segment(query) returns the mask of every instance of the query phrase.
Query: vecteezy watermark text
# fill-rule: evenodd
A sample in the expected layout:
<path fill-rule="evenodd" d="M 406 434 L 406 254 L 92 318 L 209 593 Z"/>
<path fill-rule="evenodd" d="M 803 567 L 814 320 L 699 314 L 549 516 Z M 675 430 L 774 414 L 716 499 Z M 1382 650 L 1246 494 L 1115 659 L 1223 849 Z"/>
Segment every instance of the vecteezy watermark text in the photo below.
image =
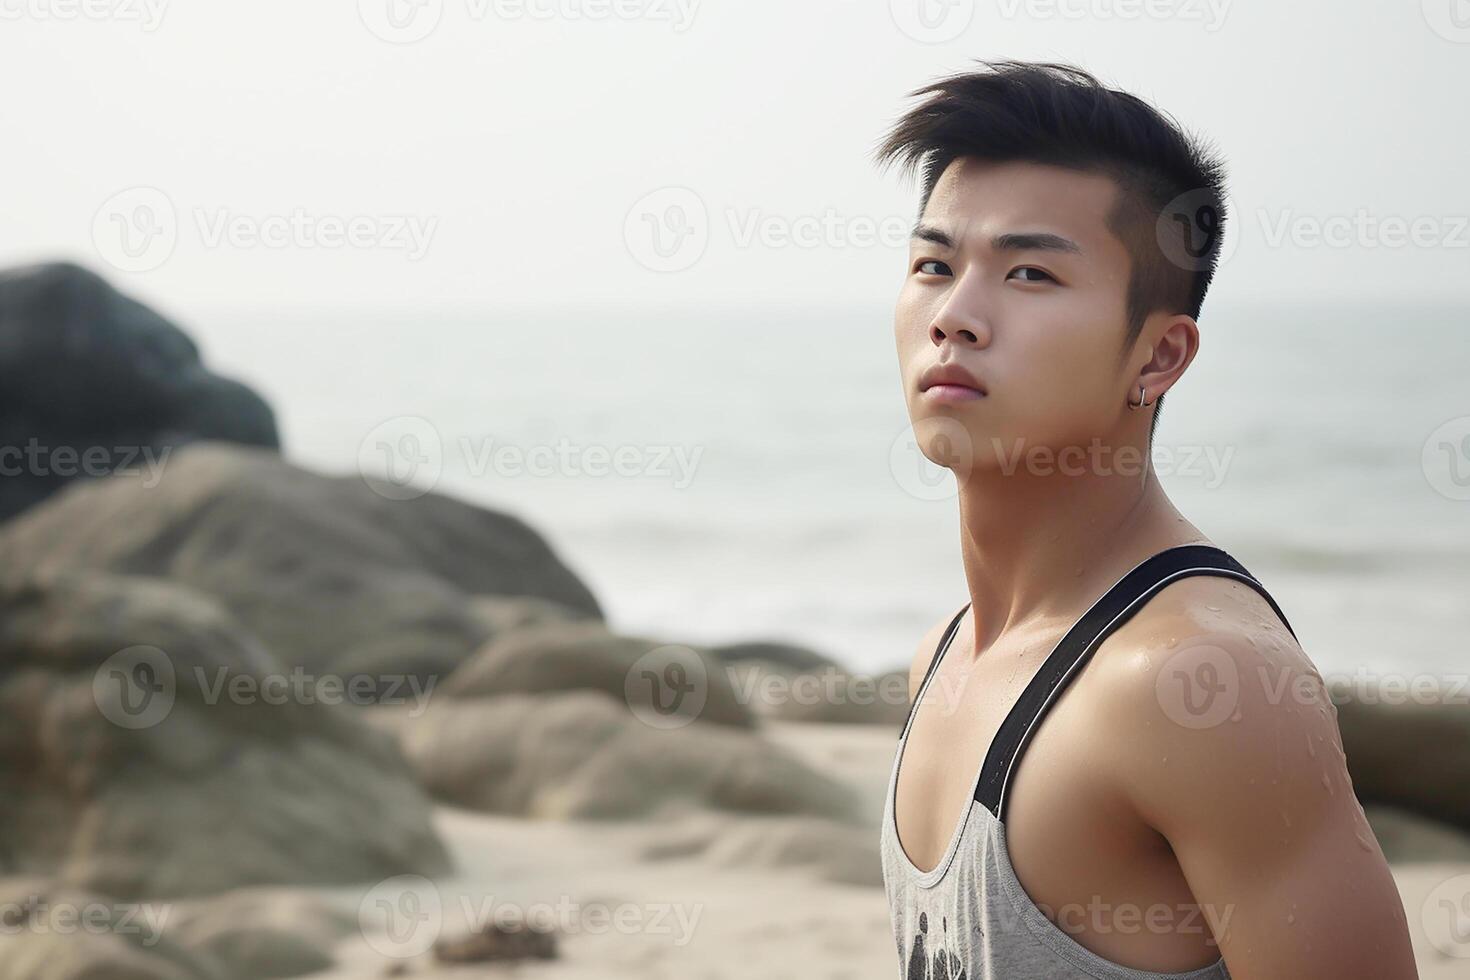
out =
<path fill-rule="evenodd" d="M 566 894 L 549 901 L 518 902 L 500 899 L 493 895 L 463 894 L 457 896 L 458 916 L 472 935 L 495 930 L 569 934 L 616 934 L 664 937 L 675 947 L 689 944 L 703 911 L 703 903 L 579 901 Z M 418 875 L 402 875 L 379 882 L 360 899 L 358 916 L 360 931 L 371 947 L 382 955 L 397 958 L 417 957 L 434 946 L 444 928 L 448 908 L 455 908 L 431 880 Z"/>
<path fill-rule="evenodd" d="M 162 266 L 174 253 L 182 229 L 193 227 L 199 246 L 210 249 L 236 249 L 375 250 L 401 253 L 411 262 L 426 256 L 438 227 L 438 216 L 397 213 L 338 214 L 312 211 L 298 205 L 280 210 L 246 211 L 224 206 L 196 206 L 184 209 L 185 221 L 170 196 L 154 186 L 135 186 L 115 193 L 96 210 L 92 222 L 92 241 L 99 255 L 112 266 L 124 272 L 146 272 Z"/>
<path fill-rule="evenodd" d="M 0 21 L 48 21 L 67 22 L 81 20 L 97 22 L 111 21 L 138 25 L 144 32 L 155 32 L 162 22 L 170 0 L 0 0 Z"/>
<path fill-rule="evenodd" d="M 359 18 L 368 31 L 381 40 L 395 44 L 410 44 L 423 40 L 436 32 L 445 17 L 446 9 L 452 12 L 451 20 L 476 24 L 492 20 L 499 23 L 556 21 L 566 23 L 644 22 L 669 24 L 675 34 L 682 34 L 692 26 L 701 0 L 456 0 L 358 0 Z"/>
<path fill-rule="evenodd" d="M 137 944 L 149 948 L 159 941 L 172 908 L 169 904 L 91 901 L 82 903 L 49 900 L 46 896 L 32 893 L 17 901 L 0 902 L 0 935 L 15 935 L 23 933 L 70 936 L 78 934 L 138 936 Z"/>
<path fill-rule="evenodd" d="M 377 492 L 391 499 L 412 499 L 431 491 L 442 475 L 448 457 L 455 456 L 471 477 L 482 478 L 489 474 L 503 478 L 633 479 L 669 481 L 674 489 L 683 490 L 691 486 L 705 447 L 674 444 L 618 444 L 583 443 L 563 437 L 552 443 L 517 444 L 490 438 L 460 437 L 446 448 L 445 441 L 432 422 L 418 416 L 397 416 L 378 425 L 360 442 L 358 460 L 360 476 Z"/>
<path fill-rule="evenodd" d="M 184 676 L 191 678 L 202 702 L 210 707 L 219 704 L 279 706 L 289 704 L 410 705 L 408 714 L 414 718 L 426 711 L 437 677 L 412 674 L 378 673 L 339 674 L 310 672 L 299 665 L 285 671 L 245 672 L 224 665 L 209 669 L 195 664 Z M 111 655 L 99 665 L 93 676 L 93 697 L 100 713 L 112 723 L 130 730 L 150 728 L 166 720 L 176 703 L 181 679 L 172 659 L 165 651 L 150 645 L 133 645 Z"/>
<path fill-rule="evenodd" d="M 67 445 L 49 446 L 32 436 L 24 446 L 0 446 L 0 477 L 30 476 L 35 477 L 59 476 L 65 478 L 89 476 L 143 477 L 141 485 L 151 489 L 159 483 L 171 446 L 156 452 L 153 446 L 91 446 L 83 448 Z"/>

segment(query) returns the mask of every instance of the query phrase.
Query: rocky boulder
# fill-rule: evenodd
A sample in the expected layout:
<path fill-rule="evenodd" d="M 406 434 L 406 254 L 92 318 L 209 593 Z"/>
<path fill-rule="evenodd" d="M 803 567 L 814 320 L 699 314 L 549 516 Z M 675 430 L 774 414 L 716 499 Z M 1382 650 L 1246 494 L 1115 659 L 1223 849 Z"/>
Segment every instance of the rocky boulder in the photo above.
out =
<path fill-rule="evenodd" d="M 1408 699 L 1390 692 L 1365 692 L 1336 700 L 1337 720 L 1353 786 L 1360 801 L 1397 807 L 1463 830 L 1470 830 L 1470 708 L 1463 693 L 1453 697 Z"/>
<path fill-rule="evenodd" d="M 6 580 L 0 590 L 0 873 L 54 876 L 61 883 L 125 899 L 203 895 L 252 884 L 328 884 L 366 881 L 402 873 L 435 873 L 448 869 L 448 856 L 431 824 L 431 809 L 391 738 L 371 728 L 333 690 L 301 685 L 217 603 L 180 585 L 157 579 L 62 572 L 41 581 Z"/>
<path fill-rule="evenodd" d="M 440 688 L 442 695 L 469 698 L 517 693 L 532 694 L 576 690 L 597 690 L 625 702 L 636 711 L 654 711 L 661 705 L 667 713 L 708 722 L 746 727 L 752 723 L 751 713 L 740 700 L 722 663 L 696 648 L 615 634 L 598 622 L 560 622 L 515 629 L 490 642 L 458 668 Z M 695 696 L 681 697 L 675 687 L 681 686 Z"/>
<path fill-rule="evenodd" d="M 0 527 L 0 577 L 50 574 L 69 567 L 165 578 L 216 598 L 286 666 L 365 682 L 401 693 L 409 679 L 422 688 L 439 681 L 493 634 L 497 621 L 599 617 L 601 612 L 588 589 L 556 556 L 541 536 L 515 517 L 432 494 L 406 501 L 379 496 L 359 476 L 329 477 L 296 467 L 271 451 L 199 442 L 172 454 L 156 485 L 120 476 L 77 484 Z M 516 610 L 476 600 L 479 595 L 544 600 L 534 608 Z"/>
<path fill-rule="evenodd" d="M 113 288 L 95 274 L 72 264 L 58 262 L 0 272 L 0 483 L 0 520 L 26 509 L 77 478 L 102 476 L 115 471 L 135 471 L 142 480 L 181 446 L 203 438 L 266 447 L 279 445 L 273 413 L 260 397 L 240 383 L 215 375 L 203 366 L 197 346 L 172 322 Z"/>
<path fill-rule="evenodd" d="M 712 810 L 759 814 L 809 814 L 860 825 L 861 817 L 855 792 L 755 733 L 728 726 L 689 722 L 670 728 L 654 727 L 629 711 L 626 704 L 602 691 L 585 690 L 567 693 L 436 700 L 416 719 L 399 713 L 381 720 L 398 731 L 407 757 L 422 784 L 438 797 L 456 805 L 507 815 L 554 819 L 630 819 Z"/>

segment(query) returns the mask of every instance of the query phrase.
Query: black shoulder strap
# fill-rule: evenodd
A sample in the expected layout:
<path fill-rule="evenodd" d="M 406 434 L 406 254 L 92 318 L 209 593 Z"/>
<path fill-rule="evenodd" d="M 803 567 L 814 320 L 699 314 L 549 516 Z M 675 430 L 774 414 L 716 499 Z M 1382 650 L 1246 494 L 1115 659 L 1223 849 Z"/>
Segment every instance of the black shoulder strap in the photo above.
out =
<path fill-rule="evenodd" d="M 1265 598 L 1287 629 L 1295 635 L 1280 608 L 1261 583 L 1225 551 L 1209 545 L 1185 545 L 1164 550 L 1137 565 L 1092 605 L 1059 642 L 1003 721 L 987 753 L 974 798 L 1003 821 L 1006 791 L 1013 771 L 1031 737 L 1065 685 L 1081 669 L 1101 642 L 1135 615 L 1152 596 L 1169 583 L 1194 575 L 1218 575 L 1234 578 L 1249 585 Z"/>
<path fill-rule="evenodd" d="M 938 643 L 919 687 L 910 705 L 903 724 L 900 729 L 899 738 L 902 739 L 912 720 L 914 710 L 939 662 L 952 640 L 964 615 L 969 609 L 971 604 L 967 602 L 963 608 L 954 616 Z"/>

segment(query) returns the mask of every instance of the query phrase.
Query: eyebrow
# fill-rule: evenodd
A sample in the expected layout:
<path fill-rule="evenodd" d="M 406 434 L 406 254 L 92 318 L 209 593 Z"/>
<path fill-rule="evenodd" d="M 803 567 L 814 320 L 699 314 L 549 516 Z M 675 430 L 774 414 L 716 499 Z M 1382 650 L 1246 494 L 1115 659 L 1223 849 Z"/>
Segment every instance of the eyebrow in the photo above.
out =
<path fill-rule="evenodd" d="M 1036 250 L 1081 253 L 1082 249 L 1075 241 L 1056 234 L 1039 232 L 1005 233 L 994 236 L 991 241 L 992 247 L 1003 251 Z M 957 246 L 952 237 L 943 230 L 920 222 L 913 230 L 910 238 L 932 242 L 946 248 L 953 249 Z"/>

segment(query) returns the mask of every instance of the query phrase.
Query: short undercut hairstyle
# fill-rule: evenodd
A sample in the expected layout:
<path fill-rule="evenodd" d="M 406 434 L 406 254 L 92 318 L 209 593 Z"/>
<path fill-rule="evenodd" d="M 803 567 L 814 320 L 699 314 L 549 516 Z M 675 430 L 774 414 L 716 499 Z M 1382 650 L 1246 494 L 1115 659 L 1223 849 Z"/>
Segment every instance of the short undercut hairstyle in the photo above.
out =
<path fill-rule="evenodd" d="M 1119 188 L 1118 203 L 1109 217 L 1109 226 L 1129 252 L 1131 267 L 1126 299 L 1127 326 L 1120 357 L 1138 337 L 1147 316 L 1155 312 L 1183 313 L 1197 319 L 1218 264 L 1225 219 L 1225 167 L 1213 148 L 1137 97 L 1105 86 L 1090 73 L 1068 64 L 981 60 L 984 69 L 945 77 L 908 94 L 924 100 L 904 114 L 878 146 L 874 156 L 882 168 L 898 162 L 905 177 L 922 172 L 921 217 L 940 174 L 959 157 L 991 162 L 1035 162 L 1111 177 Z M 1163 395 L 1157 398 L 1150 442 L 1162 409 Z"/>

